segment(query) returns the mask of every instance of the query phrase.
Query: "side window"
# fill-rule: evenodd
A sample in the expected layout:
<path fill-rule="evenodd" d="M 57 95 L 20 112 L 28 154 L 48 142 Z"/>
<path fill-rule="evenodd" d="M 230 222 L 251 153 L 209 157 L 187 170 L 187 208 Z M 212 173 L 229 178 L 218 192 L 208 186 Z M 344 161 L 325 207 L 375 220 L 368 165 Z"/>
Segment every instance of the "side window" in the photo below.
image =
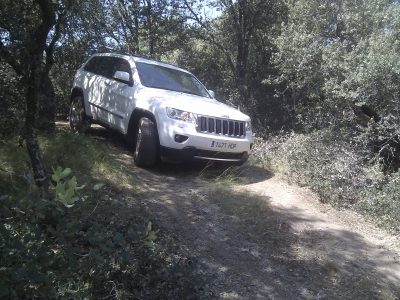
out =
<path fill-rule="evenodd" d="M 124 59 L 115 57 L 101 56 L 94 57 L 85 65 L 84 70 L 88 72 L 94 73 L 112 79 L 116 71 L 121 71 L 128 72 L 130 76 L 130 80 L 132 80 L 132 73 L 131 68 L 128 62 Z"/>
<path fill-rule="evenodd" d="M 121 71 L 129 73 L 130 79 L 131 81 L 132 79 L 132 71 L 129 62 L 124 59 L 120 58 L 114 58 L 114 71 L 112 75 L 113 76 L 116 71 Z"/>
<path fill-rule="evenodd" d="M 115 72 L 115 58 L 111 57 L 104 56 L 102 57 L 101 70 L 101 75 L 108 78 L 112 78 Z"/>
<path fill-rule="evenodd" d="M 88 63 L 87 62 L 84 68 L 85 71 L 97 74 L 99 74 L 100 67 L 99 69 L 99 67 L 101 63 L 101 57 L 95 56 L 97 57 L 93 57 Z"/>

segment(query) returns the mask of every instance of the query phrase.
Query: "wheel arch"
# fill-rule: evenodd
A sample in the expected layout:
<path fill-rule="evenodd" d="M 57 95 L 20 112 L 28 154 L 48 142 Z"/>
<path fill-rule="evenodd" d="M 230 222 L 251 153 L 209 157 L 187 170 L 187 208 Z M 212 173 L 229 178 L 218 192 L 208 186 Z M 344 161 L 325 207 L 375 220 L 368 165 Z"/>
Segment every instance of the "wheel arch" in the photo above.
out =
<path fill-rule="evenodd" d="M 74 87 L 71 92 L 70 100 L 70 104 L 71 103 L 73 99 L 77 96 L 81 95 L 82 97 L 84 96 L 83 91 L 81 88 L 75 87 Z"/>
<path fill-rule="evenodd" d="M 157 121 L 153 113 L 147 110 L 142 109 L 138 108 L 135 108 L 135 109 L 132 113 L 129 121 L 127 133 L 127 138 L 128 142 L 134 144 L 135 140 L 135 133 L 137 129 L 140 118 L 146 117 L 155 123 L 157 130 L 157 134 L 158 136 L 158 126 Z M 159 137 L 157 136 L 158 140 L 159 143 Z"/>

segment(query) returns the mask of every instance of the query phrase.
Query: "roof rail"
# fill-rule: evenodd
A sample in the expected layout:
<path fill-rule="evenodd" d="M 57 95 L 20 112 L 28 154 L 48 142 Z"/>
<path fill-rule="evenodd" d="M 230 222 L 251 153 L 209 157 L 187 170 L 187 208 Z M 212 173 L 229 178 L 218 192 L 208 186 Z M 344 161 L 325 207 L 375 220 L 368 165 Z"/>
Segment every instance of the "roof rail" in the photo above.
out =
<path fill-rule="evenodd" d="M 133 54 L 135 55 L 131 55 L 139 58 L 142 58 L 155 61 L 158 62 L 166 64 L 170 64 L 170 63 L 163 61 L 159 59 L 153 58 L 148 56 L 137 54 Z"/>
<path fill-rule="evenodd" d="M 118 52 L 118 54 L 130 56 L 140 58 L 142 58 L 155 61 L 159 62 L 163 62 L 162 61 L 145 55 L 139 54 L 134 54 L 127 52 Z"/>
<path fill-rule="evenodd" d="M 181 68 L 177 66 L 168 62 L 167 62 L 157 59 L 144 55 L 140 54 L 134 54 L 127 52 L 126 52 L 120 51 L 122 52 L 114 52 L 122 55 L 130 56 L 134 57 L 146 59 L 157 62 L 173 66 L 179 68 Z"/>

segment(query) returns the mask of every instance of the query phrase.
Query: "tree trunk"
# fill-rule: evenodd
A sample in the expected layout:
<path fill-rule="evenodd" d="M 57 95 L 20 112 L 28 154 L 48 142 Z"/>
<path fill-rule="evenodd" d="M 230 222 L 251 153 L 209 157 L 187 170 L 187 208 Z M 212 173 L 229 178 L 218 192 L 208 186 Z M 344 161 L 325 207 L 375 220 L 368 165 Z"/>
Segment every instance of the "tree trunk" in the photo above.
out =
<path fill-rule="evenodd" d="M 135 47 L 135 52 L 133 53 L 140 54 L 140 50 L 139 31 L 139 5 L 138 1 L 135 1 L 134 4 L 135 4 L 134 17 L 135 33 L 134 37 Z"/>
<path fill-rule="evenodd" d="M 39 97 L 38 104 L 39 102 L 38 113 L 38 123 L 37 125 L 39 130 L 42 131 L 52 133 L 55 129 L 55 117 L 56 113 L 55 96 L 54 88 L 49 76 L 48 72 L 43 72 L 41 81 L 39 85 Z"/>
<path fill-rule="evenodd" d="M 248 96 L 248 91 L 246 81 L 247 70 L 248 52 L 248 46 L 242 37 L 238 42 L 237 52 L 236 69 L 236 80 L 240 96 L 240 104 L 242 105 L 246 104 Z"/>
<path fill-rule="evenodd" d="M 149 56 L 152 57 L 154 56 L 154 47 L 155 41 L 153 27 L 152 4 L 151 0 L 147 0 L 147 18 L 148 34 L 148 38 Z"/>
<path fill-rule="evenodd" d="M 231 3 L 230 11 L 231 17 L 235 22 L 236 29 L 237 47 L 236 65 L 235 74 L 236 82 L 239 93 L 240 98 L 239 100 L 241 105 L 247 104 L 249 98 L 247 84 L 246 80 L 247 74 L 247 70 L 250 42 L 253 30 L 251 19 L 255 17 L 251 15 L 249 7 L 251 4 L 244 0 L 239 0 L 237 3 L 237 12 L 234 7 Z"/>
<path fill-rule="evenodd" d="M 25 123 L 24 136 L 28 153 L 30 157 L 34 180 L 37 185 L 42 188 L 44 196 L 48 196 L 49 178 L 44 165 L 37 137 L 36 128 L 37 128 L 36 119 L 38 111 L 38 101 L 42 83 L 45 87 L 49 87 L 49 79 L 48 75 L 52 62 L 52 58 L 54 47 L 60 35 L 59 24 L 54 29 L 54 36 L 48 47 L 47 42 L 50 30 L 57 24 L 57 2 L 50 0 L 36 0 L 32 2 L 40 8 L 40 22 L 37 24 L 32 24 L 34 30 L 27 30 L 21 50 L 11 52 L 8 46 L 3 44 L 0 38 L 0 56 L 21 76 L 23 84 L 26 86 L 25 103 Z M 45 97 L 45 101 L 52 101 L 49 105 L 43 105 L 44 108 L 50 112 L 54 109 L 54 99 Z M 47 51 L 46 64 L 44 62 L 44 52 Z M 54 118 L 54 113 L 49 113 L 50 119 Z M 50 97 L 53 91 L 49 90 Z M 61 20 L 59 15 L 58 21 Z"/>
<path fill-rule="evenodd" d="M 44 53 L 47 47 L 46 42 L 50 31 L 56 23 L 56 15 L 54 3 L 49 0 L 36 0 L 40 8 L 42 21 L 36 29 L 34 33 L 29 40 L 27 51 L 28 56 L 26 61 L 28 66 L 27 71 L 24 77 L 26 86 L 26 98 L 25 133 L 26 145 L 30 158 L 35 182 L 42 190 L 44 196 L 48 196 L 49 178 L 44 165 L 36 133 L 36 119 L 38 108 L 38 103 L 40 90 L 40 86 L 45 76 L 43 75 L 48 75 L 49 69 L 44 62 Z M 53 39 L 52 44 L 56 41 Z"/>
<path fill-rule="evenodd" d="M 34 179 L 36 184 L 46 193 L 48 192 L 49 180 L 43 162 L 42 157 L 37 138 L 36 129 L 36 118 L 39 94 L 39 88 L 42 75 L 43 61 L 42 63 L 43 56 L 41 51 L 37 50 L 38 53 L 31 55 L 31 60 L 30 62 L 27 76 L 25 80 L 27 85 L 26 94 L 25 137 L 27 150 L 30 157 Z"/>

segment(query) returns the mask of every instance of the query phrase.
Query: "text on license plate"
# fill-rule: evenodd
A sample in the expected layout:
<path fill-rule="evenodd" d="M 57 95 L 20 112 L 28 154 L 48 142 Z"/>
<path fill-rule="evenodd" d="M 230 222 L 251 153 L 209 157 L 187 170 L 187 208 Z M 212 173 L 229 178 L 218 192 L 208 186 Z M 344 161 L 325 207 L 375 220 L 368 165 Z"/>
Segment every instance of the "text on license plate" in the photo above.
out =
<path fill-rule="evenodd" d="M 237 145 L 236 143 L 222 142 L 216 141 L 212 141 L 210 147 L 213 148 L 224 149 L 228 149 L 232 150 L 236 149 Z"/>

